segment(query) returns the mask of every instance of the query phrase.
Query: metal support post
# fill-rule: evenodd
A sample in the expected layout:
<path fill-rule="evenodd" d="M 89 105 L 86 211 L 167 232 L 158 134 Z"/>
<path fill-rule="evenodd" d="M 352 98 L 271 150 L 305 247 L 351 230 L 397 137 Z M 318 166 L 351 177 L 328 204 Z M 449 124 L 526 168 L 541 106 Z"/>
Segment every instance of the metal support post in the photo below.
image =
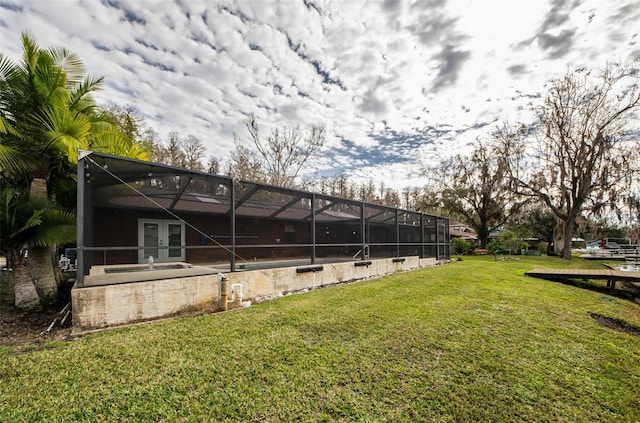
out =
<path fill-rule="evenodd" d="M 311 220 L 310 218 L 311 226 L 310 228 L 311 232 L 311 245 L 312 243 L 311 252 L 311 264 L 315 264 L 316 260 L 316 212 L 315 208 L 316 200 L 316 195 L 311 193 Z"/>
<path fill-rule="evenodd" d="M 230 269 L 231 272 L 235 272 L 236 268 L 236 199 L 235 182 L 235 178 L 230 181 L 231 188 L 230 191 L 230 230 L 231 246 Z"/>

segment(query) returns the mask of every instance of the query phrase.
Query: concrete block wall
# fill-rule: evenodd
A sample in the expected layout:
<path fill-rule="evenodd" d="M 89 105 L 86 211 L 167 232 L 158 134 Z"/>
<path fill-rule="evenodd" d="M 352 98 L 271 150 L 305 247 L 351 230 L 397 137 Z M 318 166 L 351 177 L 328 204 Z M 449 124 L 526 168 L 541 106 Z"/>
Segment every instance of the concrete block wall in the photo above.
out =
<path fill-rule="evenodd" d="M 72 289 L 72 299 L 74 332 L 78 333 L 94 329 L 122 325 L 141 321 L 157 319 L 196 308 L 213 311 L 218 308 L 220 288 L 215 274 L 188 276 L 138 282 L 76 288 Z M 243 300 L 258 302 L 289 293 L 347 282 L 378 277 L 393 273 L 412 270 L 437 264 L 437 260 L 432 258 L 405 257 L 400 260 L 389 259 L 371 260 L 369 264 L 356 266 L 356 262 L 339 263 L 247 271 L 226 274 L 229 286 L 233 284 L 241 284 L 243 289 Z M 322 266 L 322 270 L 311 272 L 300 272 L 296 270 Z"/>
<path fill-rule="evenodd" d="M 75 288 L 71 290 L 73 317 L 73 331 L 77 333 L 89 330 L 127 324 L 136 322 L 156 319 L 195 309 L 200 309 L 213 311 L 217 308 L 218 298 L 218 285 L 216 275 L 206 275 L 110 285 Z"/>
<path fill-rule="evenodd" d="M 335 284 L 377 277 L 397 272 L 411 270 L 436 264 L 436 259 L 427 259 L 422 263 L 418 257 L 405 257 L 403 261 L 396 261 L 392 259 L 370 260 L 370 264 L 366 266 L 356 266 L 356 262 L 322 264 L 322 270 L 311 272 L 298 273 L 297 269 L 318 267 L 313 265 L 283 268 L 258 270 L 226 274 L 230 284 L 239 283 L 243 286 L 244 299 L 253 301 L 271 298 L 283 294 Z"/>

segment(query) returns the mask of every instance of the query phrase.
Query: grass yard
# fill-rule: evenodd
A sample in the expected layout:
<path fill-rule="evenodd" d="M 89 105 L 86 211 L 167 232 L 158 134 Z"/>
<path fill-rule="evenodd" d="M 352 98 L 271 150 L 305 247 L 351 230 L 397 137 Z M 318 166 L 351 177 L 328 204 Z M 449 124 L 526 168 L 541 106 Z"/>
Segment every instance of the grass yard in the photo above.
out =
<path fill-rule="evenodd" d="M 52 342 L 25 352 L 6 347 L 0 350 L 0 420 L 9 422 L 26 421 L 235 421 L 252 422 L 329 421 L 556 422 L 640 422 L 640 337 L 601 326 L 591 314 L 618 319 L 633 327 L 640 327 L 640 305 L 599 292 L 523 276 L 524 272 L 535 267 L 587 267 L 600 265 L 576 260 L 569 263 L 556 258 L 525 257 L 518 261 L 494 261 L 492 256 L 466 258 L 461 262 L 287 297 L 239 311 L 176 320 L 102 332 L 66 342 Z"/>

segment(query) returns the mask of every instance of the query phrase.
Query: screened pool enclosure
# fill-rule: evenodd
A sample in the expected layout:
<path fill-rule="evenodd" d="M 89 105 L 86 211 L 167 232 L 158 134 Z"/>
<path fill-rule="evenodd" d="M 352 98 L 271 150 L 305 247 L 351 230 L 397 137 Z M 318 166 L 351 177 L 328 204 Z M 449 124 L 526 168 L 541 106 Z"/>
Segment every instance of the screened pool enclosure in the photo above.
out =
<path fill-rule="evenodd" d="M 78 286 L 82 287 L 91 266 L 148 263 L 185 262 L 233 272 L 254 268 L 412 256 L 449 259 L 449 222 L 446 218 L 397 208 L 253 182 L 163 165 L 85 151 L 78 162 Z"/>

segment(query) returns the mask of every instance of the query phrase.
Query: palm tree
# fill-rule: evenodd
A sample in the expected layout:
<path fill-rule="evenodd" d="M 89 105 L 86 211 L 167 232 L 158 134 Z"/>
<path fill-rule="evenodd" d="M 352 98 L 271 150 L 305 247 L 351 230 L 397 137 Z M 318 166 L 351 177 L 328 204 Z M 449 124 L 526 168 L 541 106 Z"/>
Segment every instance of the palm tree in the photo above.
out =
<path fill-rule="evenodd" d="M 74 242 L 76 237 L 76 219 L 72 213 L 62 210 L 49 202 L 41 199 L 31 199 L 25 191 L 21 192 L 11 187 L 6 187 L 0 193 L 0 243 L 2 247 L 1 254 L 7 257 L 7 268 L 12 270 L 8 273 L 10 284 L 14 289 L 16 307 L 26 310 L 39 308 L 42 301 L 53 300 L 57 299 L 58 287 L 55 280 L 47 280 L 38 282 L 38 278 L 30 271 L 30 267 L 26 265 L 26 251 L 30 251 L 34 248 L 43 248 L 62 243 Z M 31 256 L 27 259 L 32 260 Z"/>
<path fill-rule="evenodd" d="M 73 165 L 77 160 L 78 149 L 88 149 L 91 130 L 91 117 L 94 113 L 95 104 L 90 94 L 97 89 L 103 78 L 92 79 L 84 78 L 84 66 L 78 57 L 64 48 L 40 49 L 30 36 L 24 32 L 22 36 L 23 53 L 22 62 L 14 63 L 0 56 L 0 111 L 2 115 L 0 134 L 2 138 L 3 167 L 16 188 L 27 193 L 32 201 L 46 202 L 59 196 L 65 199 L 67 191 L 76 187 L 64 181 L 73 180 L 75 175 Z M 54 270 L 55 244 L 31 243 L 29 267 L 23 266 L 23 262 L 15 253 L 15 249 L 7 248 L 12 255 L 6 256 L 15 268 L 16 293 L 26 294 L 33 291 L 25 281 L 27 277 L 25 270 L 29 270 L 31 281 L 42 298 L 56 298 L 58 282 Z M 33 212 L 32 218 L 39 222 L 40 213 Z M 16 305 L 20 306 L 21 299 L 17 296 Z M 29 308 L 33 301 L 21 306 Z M 68 205 L 72 207 L 73 202 L 68 200 Z"/>
<path fill-rule="evenodd" d="M 40 49 L 27 32 L 22 34 L 23 54 L 22 63 L 14 63 L 0 55 L 0 130 L 5 148 L 12 148 L 31 158 L 37 159 L 37 163 L 28 173 L 28 180 L 32 189 L 32 197 L 44 194 L 34 185 L 47 186 L 38 181 L 43 179 L 53 186 L 52 176 L 56 176 L 56 169 L 62 165 L 77 163 L 78 150 L 86 149 L 141 159 L 146 159 L 146 153 L 113 124 L 101 113 L 91 95 L 102 87 L 103 77 L 87 77 L 84 65 L 77 55 L 64 48 L 55 47 L 47 50 Z M 70 176 L 63 173 L 64 179 Z"/>
<path fill-rule="evenodd" d="M 101 86 L 103 77 L 87 77 L 83 63 L 77 55 L 64 48 L 41 49 L 28 33 L 22 33 L 23 56 L 21 62 L 15 63 L 0 53 L 0 168 L 16 190 L 26 192 L 33 201 L 52 201 L 72 211 L 75 207 L 75 167 L 80 149 L 87 149 L 146 160 L 146 154 L 100 113 L 92 96 Z M 53 268 L 54 264 L 55 243 L 50 245 L 33 243 L 29 265 L 37 264 L 31 270 L 41 293 L 47 291 L 46 286 L 54 276 Z"/>
<path fill-rule="evenodd" d="M 0 77 L 0 108 L 5 126 L 11 129 L 4 132 L 3 144 L 20 152 L 37 161 L 25 174 L 33 197 L 43 196 L 48 197 L 46 182 L 54 168 L 62 162 L 77 162 L 77 150 L 88 148 L 91 123 L 89 116 L 93 113 L 95 106 L 90 94 L 100 86 L 103 78 L 91 79 L 84 79 L 84 66 L 76 55 L 63 48 L 41 50 L 26 32 L 22 37 L 24 54 L 21 63 L 13 63 L 3 58 Z"/>

